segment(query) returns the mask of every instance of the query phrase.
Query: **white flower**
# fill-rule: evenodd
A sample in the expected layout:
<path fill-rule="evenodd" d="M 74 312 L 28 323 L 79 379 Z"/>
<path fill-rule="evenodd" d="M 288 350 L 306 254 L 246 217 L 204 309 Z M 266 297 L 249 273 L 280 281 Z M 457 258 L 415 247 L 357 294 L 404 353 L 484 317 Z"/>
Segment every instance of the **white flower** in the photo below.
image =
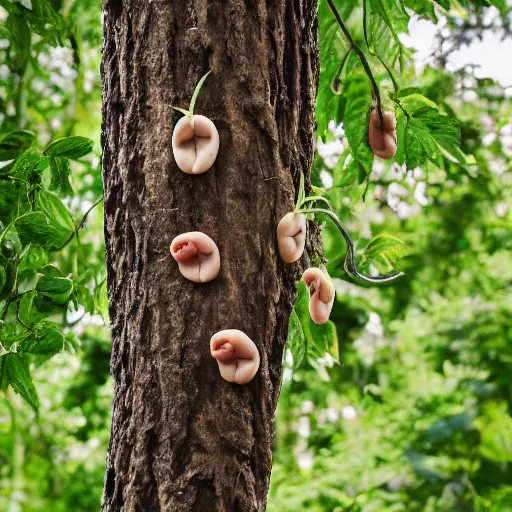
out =
<path fill-rule="evenodd" d="M 371 180 L 378 180 L 381 176 L 385 170 L 385 166 L 383 162 L 379 160 L 375 159 L 372 167 Z"/>
<path fill-rule="evenodd" d="M 497 136 L 496 134 L 491 132 L 492 133 L 488 133 L 482 137 L 482 144 L 484 147 L 488 147 L 496 140 Z"/>
<path fill-rule="evenodd" d="M 467 90 L 463 93 L 462 97 L 465 102 L 473 102 L 477 100 L 478 98 L 478 94 L 473 90 Z"/>
<path fill-rule="evenodd" d="M 328 125 L 329 132 L 330 130 L 337 138 L 342 139 L 345 135 L 344 129 L 343 127 L 343 123 L 340 123 L 340 124 L 336 126 L 335 121 L 331 120 Z"/>
<path fill-rule="evenodd" d="M 4 64 L 1 64 L 0 67 L 0 80 L 2 81 L 6 81 L 8 78 L 10 74 L 10 71 L 8 66 Z"/>
<path fill-rule="evenodd" d="M 333 177 L 330 173 L 323 169 L 320 173 L 320 178 L 324 187 L 329 188 L 333 187 Z"/>
<path fill-rule="evenodd" d="M 409 193 L 407 189 L 401 185 L 397 183 L 393 182 L 388 186 L 387 195 L 386 199 L 387 203 L 392 210 L 396 210 L 399 204 L 401 199 L 408 197 Z"/>
<path fill-rule="evenodd" d="M 351 421 L 357 418 L 357 413 L 355 409 L 352 405 L 349 405 L 342 407 L 341 413 L 343 418 L 348 421 Z"/>
<path fill-rule="evenodd" d="M 497 203 L 495 206 L 495 210 L 497 215 L 500 217 L 505 217 L 505 216 L 508 212 L 509 208 L 507 204 L 505 203 Z"/>
<path fill-rule="evenodd" d="M 55 117 L 51 119 L 50 124 L 52 128 L 52 129 L 57 130 L 61 128 L 62 127 L 62 123 L 60 119 L 56 117 Z"/>
<path fill-rule="evenodd" d="M 358 352 L 360 356 L 366 365 L 370 366 L 374 363 L 376 350 L 385 346 L 386 342 L 384 338 L 384 330 L 382 325 L 380 316 L 376 312 L 371 312 L 368 321 L 362 334 L 354 343 L 354 347 Z"/>
<path fill-rule="evenodd" d="M 297 457 L 297 463 L 300 468 L 304 470 L 306 470 L 310 469 L 313 465 L 313 456 L 312 451 L 308 451 L 306 452 L 300 453 Z"/>
<path fill-rule="evenodd" d="M 308 416 L 301 416 L 298 423 L 297 432 L 300 436 L 304 438 L 308 438 L 310 436 L 311 432 L 310 421 Z"/>
<path fill-rule="evenodd" d="M 325 143 L 319 138 L 317 148 L 319 154 L 328 168 L 334 168 L 338 161 L 340 156 L 344 150 L 344 146 L 341 140 L 337 139 L 336 140 Z"/>
<path fill-rule="evenodd" d="M 502 158 L 498 158 L 496 159 L 491 159 L 489 163 L 490 170 L 496 175 L 499 176 L 503 175 L 507 170 L 507 165 L 504 159 Z"/>
<path fill-rule="evenodd" d="M 413 175 L 416 180 L 419 181 L 424 179 L 425 177 L 425 171 L 424 169 L 420 167 L 416 167 L 413 171 Z"/>
<path fill-rule="evenodd" d="M 414 187 L 416 183 L 416 178 L 415 180 L 413 171 L 407 171 L 407 174 L 405 180 L 406 184 L 410 186 L 410 187 Z"/>
<path fill-rule="evenodd" d="M 379 337 L 383 336 L 383 328 L 380 315 L 374 312 L 370 312 L 369 319 L 365 327 L 366 330 L 371 334 L 375 336 L 379 336 Z"/>
<path fill-rule="evenodd" d="M 405 174 L 407 170 L 405 162 L 402 166 L 401 166 L 396 163 L 395 163 L 391 166 L 390 171 L 391 175 L 391 179 L 395 179 L 397 180 L 402 179 L 403 175 Z"/>
<path fill-rule="evenodd" d="M 503 136 L 512 136 L 512 123 L 509 123 L 501 128 L 500 133 Z"/>
<path fill-rule="evenodd" d="M 402 201 L 397 206 L 395 209 L 396 214 L 400 220 L 406 220 L 415 216 L 421 214 L 421 207 L 416 203 L 412 204 L 412 205 Z"/>
<path fill-rule="evenodd" d="M 331 423 L 335 423 L 339 420 L 340 414 L 339 416 L 339 412 L 332 408 L 328 408 L 326 411 L 326 415 L 327 421 L 329 421 Z M 343 408 L 342 411 L 343 413 Z"/>
<path fill-rule="evenodd" d="M 488 114 L 483 113 L 481 117 L 481 121 L 483 125 L 484 130 L 488 132 L 494 130 L 495 125 L 493 117 Z"/>
<path fill-rule="evenodd" d="M 302 404 L 301 410 L 302 414 L 310 414 L 314 411 L 315 407 L 315 405 L 313 401 L 309 400 L 305 400 Z"/>
<path fill-rule="evenodd" d="M 426 195 L 427 186 L 425 182 L 419 182 L 416 187 L 414 191 L 414 199 L 422 206 L 426 206 L 430 203 Z"/>

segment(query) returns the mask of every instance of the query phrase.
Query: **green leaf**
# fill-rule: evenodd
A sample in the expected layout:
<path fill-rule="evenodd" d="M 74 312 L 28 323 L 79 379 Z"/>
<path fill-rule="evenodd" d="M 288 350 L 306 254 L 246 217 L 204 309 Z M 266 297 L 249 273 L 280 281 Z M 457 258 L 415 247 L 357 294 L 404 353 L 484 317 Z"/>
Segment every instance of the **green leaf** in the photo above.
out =
<path fill-rule="evenodd" d="M 408 120 L 404 113 L 399 109 L 397 116 L 397 123 L 396 127 L 397 139 L 397 151 L 394 158 L 398 165 L 403 165 L 406 160 L 406 141 L 408 125 Z"/>
<path fill-rule="evenodd" d="M 37 330 L 36 335 L 29 337 L 18 345 L 18 352 L 23 353 L 28 353 L 38 355 L 54 355 L 62 351 L 65 345 L 65 340 L 63 334 L 59 330 L 52 326 L 45 326 Z"/>
<path fill-rule="evenodd" d="M 307 354 L 307 344 L 303 329 L 295 309 L 294 309 L 290 317 L 288 336 L 287 344 L 293 356 L 294 368 L 297 368 L 301 366 Z"/>
<path fill-rule="evenodd" d="M 36 204 L 39 210 L 45 213 L 54 232 L 54 239 L 59 246 L 68 240 L 75 230 L 73 219 L 69 211 L 56 194 L 43 189 L 39 191 Z"/>
<path fill-rule="evenodd" d="M 32 322 L 31 321 L 31 313 L 33 305 L 33 301 L 37 293 L 33 290 L 28 292 L 23 295 L 19 302 L 18 311 L 18 317 L 25 325 L 30 326 Z"/>
<path fill-rule="evenodd" d="M 372 105 L 372 99 L 371 90 L 367 81 L 366 76 L 357 75 L 348 82 L 346 89 L 346 102 L 343 119 L 345 133 L 352 151 L 352 157 L 357 163 L 359 171 L 363 170 L 366 177 L 370 175 L 372 168 L 374 157 L 368 145 L 368 121 L 369 115 Z"/>
<path fill-rule="evenodd" d="M 191 115 L 190 111 L 183 109 L 179 107 L 172 106 L 173 109 L 181 113 L 185 116 L 186 116 L 190 117 Z"/>
<path fill-rule="evenodd" d="M 94 289 L 94 300 L 96 311 L 100 314 L 103 319 L 107 324 L 109 311 L 108 310 L 108 302 L 107 287 L 106 278 Z"/>
<path fill-rule="evenodd" d="M 49 160 L 51 176 L 50 189 L 61 193 L 68 196 L 74 195 L 70 180 L 70 166 L 69 159 L 64 157 L 51 157 Z"/>
<path fill-rule="evenodd" d="M 304 174 L 301 169 L 299 172 L 299 185 L 297 201 L 296 207 L 299 208 L 303 205 L 306 196 L 305 191 L 304 178 Z"/>
<path fill-rule="evenodd" d="M 388 269 L 392 269 L 394 264 L 409 253 L 408 246 L 401 240 L 391 235 L 385 234 L 380 234 L 373 238 L 367 246 L 364 251 L 362 258 L 365 265 L 367 268 L 371 263 Z"/>
<path fill-rule="evenodd" d="M 82 305 L 87 313 L 93 314 L 95 311 L 95 305 L 94 298 L 86 285 L 78 285 L 75 281 L 74 285 L 74 289 L 73 300 L 75 304 L 75 308 L 78 308 L 78 304 Z"/>
<path fill-rule="evenodd" d="M 64 157 L 72 159 L 78 159 L 91 152 L 93 147 L 93 141 L 87 138 L 80 136 L 73 136 L 58 139 L 49 144 L 44 151 L 45 155 L 53 157 Z"/>
<path fill-rule="evenodd" d="M 388 27 L 396 43 L 401 45 L 400 38 L 399 40 L 398 32 L 407 33 L 408 31 L 409 16 L 405 10 L 401 5 L 399 0 L 370 0 L 369 2 L 372 13 L 379 16 L 385 23 Z"/>
<path fill-rule="evenodd" d="M 17 218 L 14 224 L 23 245 L 26 245 L 30 243 L 35 243 L 44 247 L 58 246 L 58 244 L 54 238 L 55 232 L 51 227 L 46 216 L 43 212 L 38 211 L 25 214 Z"/>
<path fill-rule="evenodd" d="M 352 159 L 342 170 L 338 172 L 335 170 L 333 174 L 336 176 L 340 174 L 342 175 L 334 182 L 334 186 L 342 188 L 349 186 L 355 183 L 358 179 L 361 167 L 357 160 Z"/>
<path fill-rule="evenodd" d="M 25 130 L 16 130 L 0 135 L 0 161 L 7 161 L 16 158 L 19 152 L 29 147 L 35 139 L 35 133 Z"/>
<path fill-rule="evenodd" d="M 38 245 L 30 245 L 27 249 L 20 261 L 18 272 L 21 272 L 27 269 L 37 270 L 44 266 L 48 264 L 48 255 L 42 247 Z"/>
<path fill-rule="evenodd" d="M 291 326 L 298 330 L 299 324 L 302 331 L 307 348 L 307 352 L 308 357 L 318 358 L 327 353 L 333 357 L 335 361 L 339 361 L 338 339 L 335 325 L 330 321 L 320 325 L 315 324 L 312 320 L 309 313 L 309 292 L 304 282 L 300 281 L 298 284 L 298 295 L 294 310 L 298 321 L 297 325 Z M 294 358 L 299 358 L 298 354 L 294 354 Z M 293 335 L 297 333 L 296 329 L 292 334 Z"/>
<path fill-rule="evenodd" d="M 480 432 L 481 442 L 479 449 L 484 458 L 497 463 L 508 463 L 512 462 L 512 418 L 509 413 L 506 402 L 494 402 L 486 405 L 484 409 L 485 415 L 478 418 L 474 423 Z"/>
<path fill-rule="evenodd" d="M 35 168 L 38 164 L 41 158 L 39 154 L 35 151 L 25 151 L 20 155 L 19 155 L 9 173 L 11 176 L 28 181 L 33 173 Z"/>
<path fill-rule="evenodd" d="M 190 111 L 190 115 L 193 115 L 194 111 L 195 104 L 199 93 L 206 79 L 211 72 L 212 71 L 209 71 L 202 77 L 196 86 L 191 100 L 189 109 Z"/>
<path fill-rule="evenodd" d="M 21 74 L 25 71 L 30 57 L 31 47 L 31 31 L 25 16 L 17 13 L 13 10 L 5 23 L 5 27 L 10 35 L 10 53 L 9 66 L 13 72 Z"/>
<path fill-rule="evenodd" d="M 1 391 L 6 392 L 9 384 L 8 380 L 5 356 L 0 356 L 0 389 Z"/>
<path fill-rule="evenodd" d="M 2 266 L 0 266 L 0 292 L 2 291 L 5 285 L 7 278 L 7 276 L 5 268 Z"/>
<path fill-rule="evenodd" d="M 406 138 L 406 158 L 407 166 L 411 169 L 425 164 L 427 159 L 439 166 L 441 165 L 442 148 L 446 148 L 449 153 L 455 152 L 459 159 L 462 152 L 460 149 L 460 128 L 456 120 L 443 115 L 436 109 L 426 106 L 415 111 L 408 121 L 408 130 Z M 467 157 L 463 160 L 467 162 Z"/>
<path fill-rule="evenodd" d="M 5 372 L 8 382 L 14 391 L 19 394 L 29 403 L 37 414 L 39 407 L 39 402 L 35 388 L 32 380 L 27 362 L 17 353 L 8 353 L 1 357 L 5 366 Z"/>
<path fill-rule="evenodd" d="M 68 302 L 73 290 L 73 282 L 69 279 L 70 278 L 50 275 L 50 276 L 47 275 L 37 283 L 37 291 L 51 299 L 55 303 L 61 305 L 65 304 Z"/>

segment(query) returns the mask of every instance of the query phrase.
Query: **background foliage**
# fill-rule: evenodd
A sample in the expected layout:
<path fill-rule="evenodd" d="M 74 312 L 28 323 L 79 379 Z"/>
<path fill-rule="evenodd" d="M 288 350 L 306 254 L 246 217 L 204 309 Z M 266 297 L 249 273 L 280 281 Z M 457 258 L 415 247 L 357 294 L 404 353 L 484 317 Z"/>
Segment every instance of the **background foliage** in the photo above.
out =
<path fill-rule="evenodd" d="M 283 389 L 278 412 L 274 468 L 269 505 L 270 511 L 512 511 L 512 359 L 511 352 L 512 265 L 510 229 L 512 130 L 509 91 L 490 79 L 476 78 L 474 65 L 455 70 L 448 67 L 450 53 L 490 30 L 509 36 L 512 6 L 504 0 L 481 1 L 380 0 L 336 1 L 340 14 L 371 65 L 386 110 L 394 109 L 398 118 L 399 151 L 391 164 L 374 159 L 366 144 L 365 120 L 372 105 L 371 88 L 361 63 L 339 31 L 326 0 L 319 3 L 322 68 L 317 107 L 318 141 L 313 183 L 326 196 L 357 242 L 360 266 L 368 272 L 386 272 L 396 266 L 407 273 L 395 286 L 379 289 L 361 288 L 347 280 L 340 267 L 346 247 L 329 223 L 323 231 L 326 258 L 337 292 L 332 321 L 321 329 L 308 321 L 306 289 L 302 285 L 292 318 Z M 0 0 L 0 389 L 0 511 L 98 511 L 108 437 L 111 390 L 108 372 L 110 346 L 106 312 L 105 276 L 101 218 L 101 183 L 99 162 L 101 17 L 99 0 Z M 438 44 L 430 66 L 419 66 L 413 51 L 402 44 L 412 16 L 420 16 L 439 24 Z"/>

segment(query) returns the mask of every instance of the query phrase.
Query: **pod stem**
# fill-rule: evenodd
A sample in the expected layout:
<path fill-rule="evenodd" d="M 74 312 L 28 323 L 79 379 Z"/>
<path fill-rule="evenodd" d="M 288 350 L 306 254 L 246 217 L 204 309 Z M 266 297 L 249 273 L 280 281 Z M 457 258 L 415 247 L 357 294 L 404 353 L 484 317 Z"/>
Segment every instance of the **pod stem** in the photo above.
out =
<path fill-rule="evenodd" d="M 347 247 L 347 253 L 345 258 L 344 267 L 345 272 L 355 281 L 360 284 L 367 285 L 384 285 L 389 283 L 404 275 L 403 271 L 379 276 L 368 276 L 358 271 L 355 260 L 356 254 L 355 246 L 349 234 L 335 213 L 331 210 L 320 208 L 301 208 L 295 212 L 299 214 L 322 214 L 328 216 L 335 225 L 345 240 Z"/>

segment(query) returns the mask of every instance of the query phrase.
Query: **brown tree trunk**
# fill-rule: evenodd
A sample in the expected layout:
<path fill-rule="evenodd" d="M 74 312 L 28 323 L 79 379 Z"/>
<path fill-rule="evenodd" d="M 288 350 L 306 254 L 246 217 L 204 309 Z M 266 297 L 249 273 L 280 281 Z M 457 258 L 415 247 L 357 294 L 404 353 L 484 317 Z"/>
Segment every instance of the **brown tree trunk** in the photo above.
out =
<path fill-rule="evenodd" d="M 278 256 L 275 232 L 279 219 L 293 207 L 299 168 L 309 173 L 313 154 L 314 110 L 318 70 L 316 0 L 174 0 L 104 0 L 103 93 L 103 173 L 105 193 L 105 231 L 113 349 L 111 367 L 114 383 L 113 418 L 105 482 L 103 511 L 265 511 L 272 461 L 273 421 L 282 378 L 282 359 L 298 274 L 298 265 L 285 265 Z M 180 116 L 170 106 L 187 107 L 197 81 L 210 68 L 212 72 L 201 91 L 195 111 L 211 118 L 219 130 L 221 145 L 214 167 L 204 174 L 192 177 L 181 172 L 174 162 L 171 146 L 172 128 Z M 261 356 L 261 368 L 252 383 L 242 386 L 223 381 L 209 351 L 209 340 L 216 331 L 238 327 L 255 341 Z M 221 274 L 211 283 L 197 284 L 184 280 L 168 250 L 175 235 L 194 230 L 206 232 L 220 247 Z"/>

